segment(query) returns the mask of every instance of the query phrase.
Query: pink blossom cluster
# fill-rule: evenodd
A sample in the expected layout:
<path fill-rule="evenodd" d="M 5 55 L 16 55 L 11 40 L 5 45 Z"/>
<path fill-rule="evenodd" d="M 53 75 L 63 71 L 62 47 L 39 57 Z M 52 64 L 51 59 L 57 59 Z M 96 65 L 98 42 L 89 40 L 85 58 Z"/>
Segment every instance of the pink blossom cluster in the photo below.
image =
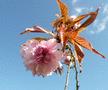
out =
<path fill-rule="evenodd" d="M 52 39 L 39 41 L 34 39 L 32 39 L 30 40 L 25 43 L 21 45 L 21 54 L 24 60 L 25 65 L 27 68 L 27 69 L 32 71 L 33 75 L 43 76 L 47 76 L 52 74 L 53 72 L 57 72 L 57 70 L 62 70 L 62 66 L 61 62 L 63 55 L 63 53 L 61 49 L 61 44 L 56 42 L 56 39 Z"/>

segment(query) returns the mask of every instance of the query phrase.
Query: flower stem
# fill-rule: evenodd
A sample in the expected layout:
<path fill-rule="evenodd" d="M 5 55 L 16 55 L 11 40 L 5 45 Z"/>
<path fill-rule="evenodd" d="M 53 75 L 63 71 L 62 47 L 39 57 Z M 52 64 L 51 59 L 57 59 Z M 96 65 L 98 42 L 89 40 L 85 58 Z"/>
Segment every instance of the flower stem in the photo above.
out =
<path fill-rule="evenodd" d="M 78 72 L 77 68 L 76 61 L 71 49 L 70 48 L 71 54 L 72 59 L 71 59 L 74 64 L 75 74 L 76 86 L 76 90 L 79 90 L 79 83 L 78 76 Z"/>
<path fill-rule="evenodd" d="M 72 53 L 72 57 L 74 58 L 72 58 L 74 62 L 75 75 L 76 85 L 76 90 L 79 90 L 79 83 L 78 76 L 78 72 L 76 62 L 75 58 Z"/>
<path fill-rule="evenodd" d="M 69 63 L 68 68 L 66 78 L 66 80 L 64 90 L 68 90 L 69 79 L 70 69 L 70 65 Z"/>
<path fill-rule="evenodd" d="M 79 90 L 79 82 L 78 77 L 78 73 L 76 65 L 76 60 L 74 66 L 75 70 L 75 74 L 76 84 L 76 90 Z"/>

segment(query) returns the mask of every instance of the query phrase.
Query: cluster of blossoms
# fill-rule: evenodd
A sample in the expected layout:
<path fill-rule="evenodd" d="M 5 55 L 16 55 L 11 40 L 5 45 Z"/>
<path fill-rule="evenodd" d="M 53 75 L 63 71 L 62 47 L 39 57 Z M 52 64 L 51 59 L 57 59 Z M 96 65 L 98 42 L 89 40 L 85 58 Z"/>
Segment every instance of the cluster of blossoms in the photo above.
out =
<path fill-rule="evenodd" d="M 59 6 L 61 13 L 61 17 L 60 15 L 56 16 L 58 17 L 52 24 L 56 31 L 54 32 L 53 33 L 38 26 L 35 26 L 31 28 L 28 28 L 23 32 L 20 34 L 24 34 L 28 32 L 45 33 L 46 33 L 52 36 L 53 37 L 49 39 L 47 38 L 38 37 L 40 38 L 34 38 L 21 45 L 21 54 L 24 60 L 25 65 L 27 68 L 27 69 L 32 71 L 33 75 L 43 76 L 47 76 L 52 74 L 53 72 L 57 72 L 61 73 L 63 68 L 62 65 L 62 59 L 64 59 L 63 64 L 64 62 L 67 66 L 68 65 L 71 63 L 73 63 L 74 64 L 76 60 L 77 60 L 79 64 L 81 63 L 84 57 L 84 54 L 81 48 L 82 47 L 87 49 L 99 55 L 104 58 L 106 58 L 105 57 L 92 47 L 92 45 L 84 38 L 79 35 L 80 32 L 82 31 L 89 25 L 94 21 L 98 13 L 98 8 L 95 12 L 91 12 L 87 14 L 81 15 L 77 17 L 68 16 L 68 9 L 66 5 L 60 0 L 57 0 L 57 2 Z M 81 20 L 82 20 L 87 17 L 89 17 L 86 21 L 81 24 Z M 72 46 L 73 46 L 75 51 L 75 54 L 71 51 Z M 73 60 L 73 56 L 71 55 L 75 55 L 74 57 L 75 60 Z M 68 49 L 67 47 L 68 45 Z"/>
<path fill-rule="evenodd" d="M 62 60 L 63 52 L 61 50 L 61 44 L 56 42 L 56 39 L 50 39 L 46 41 L 44 40 L 40 41 L 33 39 L 28 41 L 22 45 L 21 46 L 21 52 L 23 59 L 24 57 L 24 62 L 27 68 L 28 69 L 32 71 L 33 75 L 39 75 L 46 76 L 50 75 L 54 72 L 60 69 L 62 70 L 62 65 L 60 60 Z"/>

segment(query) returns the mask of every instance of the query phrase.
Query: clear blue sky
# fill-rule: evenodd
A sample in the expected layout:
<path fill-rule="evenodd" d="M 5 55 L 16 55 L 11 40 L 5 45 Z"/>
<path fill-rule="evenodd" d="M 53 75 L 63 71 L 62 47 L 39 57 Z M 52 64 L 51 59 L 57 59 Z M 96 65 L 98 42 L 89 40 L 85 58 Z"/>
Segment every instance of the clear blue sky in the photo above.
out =
<path fill-rule="evenodd" d="M 59 13 L 58 6 L 57 8 L 56 0 L 0 0 L 0 90 L 63 90 L 65 81 L 65 77 L 66 73 L 64 71 L 64 74 L 60 77 L 59 75 L 53 74 L 52 76 L 44 78 L 40 77 L 33 77 L 30 71 L 26 71 L 26 69 L 24 66 L 23 61 L 20 55 L 19 50 L 20 45 L 26 41 L 26 40 L 30 39 L 35 36 L 42 35 L 40 34 L 31 34 L 20 36 L 19 37 L 19 33 L 23 31 L 25 28 L 30 27 L 34 25 L 39 25 L 43 27 L 48 29 L 52 29 L 51 25 L 51 21 L 56 18 L 54 14 Z M 101 6 L 101 9 L 97 18 L 97 22 L 96 22 L 87 28 L 87 30 L 82 33 L 81 34 L 91 41 L 94 47 L 98 50 L 103 53 L 108 57 L 108 29 L 107 31 L 108 26 L 107 22 L 108 18 L 108 14 L 106 11 L 105 13 L 105 8 L 108 8 L 108 1 L 106 0 L 102 1 L 96 0 L 90 1 L 92 0 L 86 0 L 86 2 L 83 1 L 85 0 L 76 0 L 78 1 L 73 0 L 74 2 L 72 4 L 72 0 L 62 0 L 65 1 L 69 6 L 70 10 L 70 14 L 78 14 L 83 13 L 79 11 L 89 12 L 88 11 L 96 10 L 96 7 Z M 81 73 L 79 77 L 80 81 L 80 90 L 108 90 L 108 61 L 103 59 L 97 55 L 94 54 L 84 49 L 85 53 L 85 56 L 83 64 L 83 70 L 82 75 Z M 70 90 L 75 90 L 74 87 L 74 72 L 72 72 L 71 75 L 70 86 Z M 81 7 L 83 9 L 78 9 Z M 45 37 L 47 36 L 46 34 Z"/>

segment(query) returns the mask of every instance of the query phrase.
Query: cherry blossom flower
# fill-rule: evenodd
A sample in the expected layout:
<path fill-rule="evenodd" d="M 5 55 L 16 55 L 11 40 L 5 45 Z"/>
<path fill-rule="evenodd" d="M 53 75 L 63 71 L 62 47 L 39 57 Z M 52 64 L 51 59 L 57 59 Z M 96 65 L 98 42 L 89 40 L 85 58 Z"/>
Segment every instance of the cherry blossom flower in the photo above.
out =
<path fill-rule="evenodd" d="M 24 60 L 25 65 L 27 68 L 27 69 L 32 71 L 33 75 L 39 75 L 37 76 L 43 75 L 41 76 L 46 76 L 50 75 L 59 68 L 60 70 L 60 68 L 62 69 L 61 65 L 61 61 L 63 54 L 63 52 L 59 49 L 61 48 L 61 44 L 56 42 L 56 40 L 54 39 L 50 39 L 46 41 L 44 40 L 40 41 L 33 39 L 32 39 L 21 45 L 21 53 Z"/>

